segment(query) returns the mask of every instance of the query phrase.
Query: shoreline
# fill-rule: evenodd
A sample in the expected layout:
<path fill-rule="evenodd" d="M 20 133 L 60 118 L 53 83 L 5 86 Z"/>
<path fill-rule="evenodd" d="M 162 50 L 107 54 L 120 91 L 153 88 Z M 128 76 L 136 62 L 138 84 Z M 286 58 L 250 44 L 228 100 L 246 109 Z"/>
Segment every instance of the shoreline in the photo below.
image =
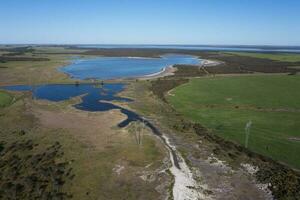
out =
<path fill-rule="evenodd" d="M 114 82 L 119 81 L 123 81 L 135 79 L 142 80 L 150 80 L 152 79 L 164 77 L 174 75 L 174 71 L 175 73 L 177 70 L 177 68 L 172 65 L 168 65 L 170 66 L 163 67 L 160 71 L 149 74 L 132 77 L 117 78 L 102 80 L 110 82 L 112 81 Z M 200 66 L 205 67 L 216 66 L 223 63 L 222 62 L 212 60 L 204 59 L 198 59 L 202 61 L 199 65 Z M 75 80 L 76 79 L 72 78 L 70 74 L 66 73 L 67 72 L 59 71 L 69 76 L 69 78 L 71 78 L 71 80 Z M 144 57 L 127 57 L 125 58 L 140 59 L 144 59 Z M 89 81 L 94 80 L 98 80 L 96 79 L 92 79 Z M 148 59 L 154 59 L 152 58 L 145 58 Z M 83 81 L 81 80 L 79 79 L 79 81 Z M 97 79 L 100 80 L 102 79 Z M 88 80 L 83 80 L 86 81 Z"/>
<path fill-rule="evenodd" d="M 178 70 L 177 69 L 174 65 L 168 65 L 170 66 L 163 67 L 160 71 L 149 74 L 137 76 L 129 77 L 123 77 L 108 79 L 102 81 L 114 81 L 112 82 L 119 81 L 130 80 L 134 79 L 143 80 L 147 80 L 164 77 L 174 75 L 174 72 Z M 198 57 L 196 58 L 201 61 L 199 64 L 195 65 L 196 66 L 207 67 L 212 66 L 216 66 L 223 63 L 223 62 L 205 59 L 202 59 Z M 134 56 L 128 56 L 124 58 L 139 59 L 156 59 L 154 58 L 144 57 Z M 60 69 L 66 66 L 61 66 L 63 67 L 58 68 L 58 72 L 59 71 L 67 75 L 71 80 L 74 79 L 71 75 L 66 72 L 65 72 Z M 100 79 L 91 79 L 94 80 L 102 80 Z"/>
<path fill-rule="evenodd" d="M 149 74 L 144 75 L 144 77 L 147 77 L 156 76 L 165 72 L 167 67 L 163 67 L 160 71 Z M 172 66 L 167 66 L 170 67 Z"/>
<path fill-rule="evenodd" d="M 172 66 L 174 65 L 169 65 L 169 66 L 162 68 L 163 69 L 159 71 L 154 73 L 144 75 L 136 77 L 138 78 L 136 79 L 143 80 L 147 80 L 163 77 L 167 76 L 174 75 L 174 72 L 178 69 Z"/>
<path fill-rule="evenodd" d="M 152 79 L 159 78 L 167 76 L 174 75 L 174 72 L 177 71 L 177 68 L 172 65 L 170 65 L 168 66 L 161 69 L 163 70 L 154 73 L 141 76 L 136 77 L 140 80 L 147 80 Z M 222 64 L 222 62 L 218 61 L 204 59 L 200 59 L 202 62 L 198 65 L 194 65 L 197 66 L 205 67 L 216 66 Z"/>
<path fill-rule="evenodd" d="M 51 84 L 71 84 L 75 82 L 86 83 L 92 83 L 95 81 L 114 82 L 125 81 L 129 81 L 134 79 L 143 80 L 149 80 L 157 78 L 160 78 L 173 75 L 177 70 L 177 68 L 172 65 L 167 66 L 162 68 L 160 71 L 149 74 L 132 77 L 128 77 L 107 79 L 92 79 L 94 78 L 86 79 L 78 79 L 73 77 L 68 73 L 61 69 L 73 63 L 75 61 L 72 59 L 69 60 L 66 60 L 63 64 L 56 67 L 55 67 L 57 72 L 65 75 L 66 79 L 58 82 L 54 81 L 48 82 Z M 222 62 L 218 61 L 217 61 L 198 58 L 202 61 L 199 65 L 195 65 L 198 66 L 207 67 L 212 66 L 216 66 L 223 63 Z M 15 85 L 27 85 L 28 83 L 23 82 L 19 82 L 17 83 L 0 83 L 0 86 Z M 154 59 L 156 58 L 138 57 L 132 57 L 128 56 L 125 58 L 140 59 Z M 43 84 L 41 83 L 36 83 L 33 85 L 39 84 Z M 87 56 L 88 60 L 91 57 Z M 86 58 L 85 56 L 82 57 Z"/>

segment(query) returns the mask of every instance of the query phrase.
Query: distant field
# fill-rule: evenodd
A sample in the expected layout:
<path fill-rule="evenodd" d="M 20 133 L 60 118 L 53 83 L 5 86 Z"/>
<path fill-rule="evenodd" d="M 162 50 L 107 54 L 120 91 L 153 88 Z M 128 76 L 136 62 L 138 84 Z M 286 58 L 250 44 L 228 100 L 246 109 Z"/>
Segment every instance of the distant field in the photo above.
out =
<path fill-rule="evenodd" d="M 300 76 L 276 75 L 269 75 L 267 76 L 251 76 L 229 77 L 201 78 L 193 79 L 188 83 L 175 88 L 167 98 L 170 103 L 180 112 L 192 120 L 200 123 L 210 129 L 217 134 L 226 139 L 245 145 L 245 127 L 247 122 L 252 121 L 252 125 L 250 129 L 249 148 L 254 151 L 286 163 L 293 167 L 300 169 L 300 92 L 299 88 L 300 84 Z"/>
<path fill-rule="evenodd" d="M 4 107 L 10 104 L 12 100 L 12 99 L 11 95 L 7 94 L 8 93 L 2 92 L 0 90 L 0 107 Z"/>
<path fill-rule="evenodd" d="M 289 62 L 299 62 L 300 60 L 300 54 L 286 53 L 256 53 L 238 52 L 230 52 L 230 54 L 242 56 L 246 56 L 258 58 L 270 59 L 273 60 Z"/>

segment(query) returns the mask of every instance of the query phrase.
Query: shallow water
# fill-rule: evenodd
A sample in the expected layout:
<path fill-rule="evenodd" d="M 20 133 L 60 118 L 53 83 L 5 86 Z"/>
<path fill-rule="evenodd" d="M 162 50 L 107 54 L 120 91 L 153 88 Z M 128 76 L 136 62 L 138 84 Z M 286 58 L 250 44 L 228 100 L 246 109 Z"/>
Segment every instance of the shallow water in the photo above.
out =
<path fill-rule="evenodd" d="M 116 94 L 120 92 L 124 89 L 125 85 L 120 83 L 116 83 L 114 84 L 106 84 L 102 85 L 90 84 L 82 84 L 78 85 L 72 84 L 50 84 L 33 86 L 23 85 L 6 86 L 1 88 L 8 90 L 15 91 L 31 91 L 34 98 L 58 102 L 59 101 L 67 100 L 74 97 L 82 95 L 82 102 L 74 105 L 74 107 L 81 110 L 90 111 L 107 111 L 113 109 L 118 109 L 127 116 L 127 119 L 119 123 L 119 127 L 124 127 L 128 125 L 131 121 L 145 121 L 140 116 L 133 112 L 108 102 L 111 101 L 120 101 L 127 102 L 133 100 L 116 96 Z"/>
<path fill-rule="evenodd" d="M 31 91 L 34 98 L 38 99 L 42 99 L 56 102 L 70 99 L 77 96 L 84 95 L 82 98 L 82 102 L 73 106 L 79 109 L 89 111 L 106 111 L 114 108 L 109 103 L 99 102 L 102 101 L 110 101 L 114 100 L 121 101 L 132 101 L 129 99 L 116 96 L 115 95 L 120 92 L 124 89 L 124 84 L 117 84 L 106 84 L 102 85 L 92 84 L 78 84 L 80 85 L 72 84 L 49 84 L 33 86 L 23 85 L 7 86 L 2 88 L 9 90 L 18 91 Z"/>
<path fill-rule="evenodd" d="M 168 54 L 170 55 L 165 55 L 160 58 L 146 58 L 124 57 L 101 57 L 89 59 L 85 59 L 75 58 L 71 64 L 60 68 L 61 71 L 68 74 L 73 78 L 80 79 L 99 79 L 103 80 L 119 78 L 125 78 L 142 76 L 158 72 L 162 70 L 165 67 L 176 64 L 199 64 L 201 61 L 197 57 L 188 55 L 184 55 Z"/>

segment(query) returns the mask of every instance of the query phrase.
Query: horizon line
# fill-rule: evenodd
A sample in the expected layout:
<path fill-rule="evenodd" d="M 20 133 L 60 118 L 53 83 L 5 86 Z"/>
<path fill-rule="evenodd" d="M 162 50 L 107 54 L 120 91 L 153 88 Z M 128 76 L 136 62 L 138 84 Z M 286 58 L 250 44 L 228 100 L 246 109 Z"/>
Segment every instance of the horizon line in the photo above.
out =
<path fill-rule="evenodd" d="M 178 44 L 170 43 L 172 44 L 160 43 L 152 43 L 154 44 L 148 43 L 0 43 L 1 47 L 3 45 L 51 45 L 63 46 L 74 45 L 80 45 L 84 46 L 93 45 L 100 45 L 107 46 L 112 45 L 110 46 L 118 45 L 123 46 L 121 45 L 127 46 L 125 45 L 146 46 L 192 46 L 190 47 L 197 46 L 201 46 L 206 47 L 204 46 L 213 47 L 285 47 L 294 48 L 292 47 L 300 48 L 300 45 L 290 45 L 270 44 L 184 44 L 180 43 Z"/>

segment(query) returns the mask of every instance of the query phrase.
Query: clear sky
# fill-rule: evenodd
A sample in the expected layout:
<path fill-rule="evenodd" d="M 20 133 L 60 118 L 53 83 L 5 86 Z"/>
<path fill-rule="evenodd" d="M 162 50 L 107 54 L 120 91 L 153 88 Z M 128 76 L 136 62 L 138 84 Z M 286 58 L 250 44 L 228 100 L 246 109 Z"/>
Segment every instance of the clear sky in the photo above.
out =
<path fill-rule="evenodd" d="M 0 43 L 26 43 L 103 44 L 239 44 L 262 45 L 300 45 L 300 0 L 0 0 Z"/>

